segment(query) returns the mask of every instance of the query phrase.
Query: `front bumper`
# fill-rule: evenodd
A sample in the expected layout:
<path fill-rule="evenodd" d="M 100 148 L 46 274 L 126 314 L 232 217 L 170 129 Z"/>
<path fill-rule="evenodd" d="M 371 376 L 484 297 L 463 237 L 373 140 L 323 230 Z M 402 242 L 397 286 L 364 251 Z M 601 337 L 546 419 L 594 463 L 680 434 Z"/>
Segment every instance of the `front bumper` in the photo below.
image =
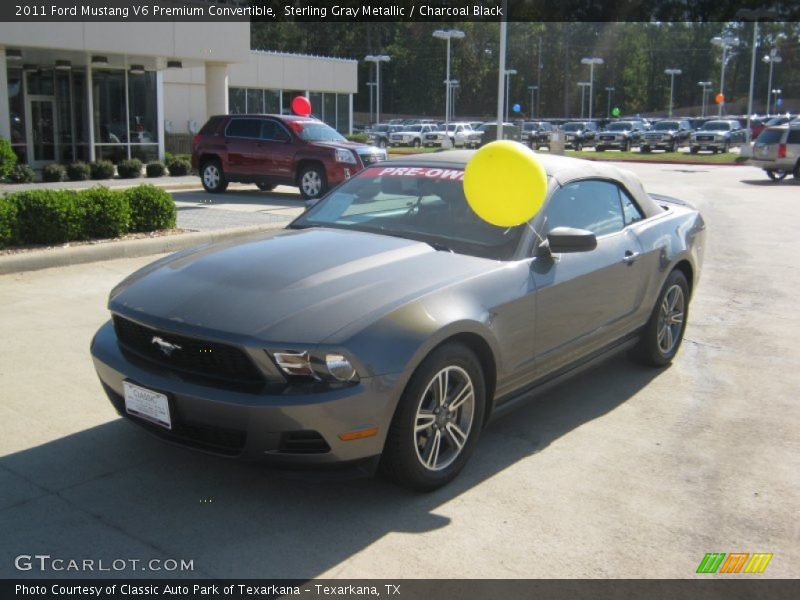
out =
<path fill-rule="evenodd" d="M 293 468 L 349 465 L 361 461 L 374 462 L 382 451 L 388 429 L 405 380 L 403 373 L 364 378 L 356 385 L 314 393 L 253 393 L 212 387 L 185 380 L 175 373 L 152 364 L 130 359 L 119 346 L 113 326 L 110 320 L 99 329 L 90 347 L 96 371 L 109 399 L 119 413 L 162 439 L 178 445 L 217 455 L 262 462 Z M 167 429 L 126 413 L 124 402 L 123 380 L 167 396 L 173 428 Z M 338 435 L 372 427 L 379 428 L 376 436 L 342 442 Z"/>
<path fill-rule="evenodd" d="M 762 159 L 750 158 L 747 163 L 753 166 L 766 170 L 778 170 L 790 172 L 794 169 L 795 159 L 791 158 L 786 159 Z"/>
<path fill-rule="evenodd" d="M 722 149 L 727 145 L 731 144 L 729 140 L 723 140 L 703 141 L 692 139 L 691 142 L 691 146 L 699 149 L 699 150 Z"/>

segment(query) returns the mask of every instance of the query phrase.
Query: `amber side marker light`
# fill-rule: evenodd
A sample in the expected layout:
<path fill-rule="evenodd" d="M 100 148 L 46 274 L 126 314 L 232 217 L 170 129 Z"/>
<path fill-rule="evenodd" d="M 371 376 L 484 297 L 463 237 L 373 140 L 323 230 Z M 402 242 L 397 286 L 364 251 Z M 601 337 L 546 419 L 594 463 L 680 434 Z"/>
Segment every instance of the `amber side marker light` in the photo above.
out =
<path fill-rule="evenodd" d="M 362 429 L 350 432 L 339 434 L 339 439 L 343 441 L 349 441 L 371 437 L 377 435 L 378 431 L 377 427 Z"/>

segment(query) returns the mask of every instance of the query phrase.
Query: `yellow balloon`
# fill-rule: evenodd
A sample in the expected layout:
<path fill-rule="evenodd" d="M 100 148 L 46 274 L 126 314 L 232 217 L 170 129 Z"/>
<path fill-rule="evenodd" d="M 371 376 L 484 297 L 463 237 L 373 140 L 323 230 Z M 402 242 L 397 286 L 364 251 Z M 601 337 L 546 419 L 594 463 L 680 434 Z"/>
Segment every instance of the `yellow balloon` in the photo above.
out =
<path fill-rule="evenodd" d="M 463 181 L 464 192 L 469 205 L 480 218 L 496 226 L 509 227 L 521 224 L 529 220 L 541 210 L 547 191 L 547 180 L 546 173 L 533 151 L 525 145 L 509 140 L 500 140 L 489 143 L 478 150 L 466 164 Z"/>

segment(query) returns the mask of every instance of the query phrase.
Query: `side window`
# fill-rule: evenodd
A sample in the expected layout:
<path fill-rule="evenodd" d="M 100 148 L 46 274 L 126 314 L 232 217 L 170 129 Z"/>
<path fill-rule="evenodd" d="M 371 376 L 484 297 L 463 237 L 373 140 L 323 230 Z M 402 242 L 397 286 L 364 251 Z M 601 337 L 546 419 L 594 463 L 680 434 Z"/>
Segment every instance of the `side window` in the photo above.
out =
<path fill-rule="evenodd" d="M 226 131 L 226 135 L 230 137 L 252 138 L 256 139 L 260 137 L 261 133 L 261 121 L 256 119 L 236 118 L 231 120 Z"/>
<path fill-rule="evenodd" d="M 618 187 L 618 191 L 620 198 L 624 220 L 626 226 L 643 219 L 643 215 L 640 210 L 631 198 L 623 189 Z"/>
<path fill-rule="evenodd" d="M 787 140 L 787 144 L 800 144 L 800 129 L 790 129 Z"/>
<path fill-rule="evenodd" d="M 614 183 L 596 180 L 586 180 L 569 184 L 555 192 L 550 202 L 546 213 L 548 230 L 561 226 L 589 230 L 599 236 L 610 234 L 622 230 L 625 225 L 619 189 Z"/>
<path fill-rule="evenodd" d="M 288 141 L 288 135 L 284 129 L 277 123 L 271 120 L 263 120 L 261 123 L 261 139 L 273 141 Z"/>

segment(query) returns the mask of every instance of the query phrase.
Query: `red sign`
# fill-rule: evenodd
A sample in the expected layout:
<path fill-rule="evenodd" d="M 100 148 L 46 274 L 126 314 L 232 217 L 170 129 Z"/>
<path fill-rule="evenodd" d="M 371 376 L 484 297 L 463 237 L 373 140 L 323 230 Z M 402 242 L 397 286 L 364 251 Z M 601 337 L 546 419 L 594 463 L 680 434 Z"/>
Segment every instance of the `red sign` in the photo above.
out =
<path fill-rule="evenodd" d="M 374 176 L 408 177 L 462 181 L 465 171 L 458 169 L 452 169 L 425 167 L 371 167 L 365 172 L 365 176 Z"/>

